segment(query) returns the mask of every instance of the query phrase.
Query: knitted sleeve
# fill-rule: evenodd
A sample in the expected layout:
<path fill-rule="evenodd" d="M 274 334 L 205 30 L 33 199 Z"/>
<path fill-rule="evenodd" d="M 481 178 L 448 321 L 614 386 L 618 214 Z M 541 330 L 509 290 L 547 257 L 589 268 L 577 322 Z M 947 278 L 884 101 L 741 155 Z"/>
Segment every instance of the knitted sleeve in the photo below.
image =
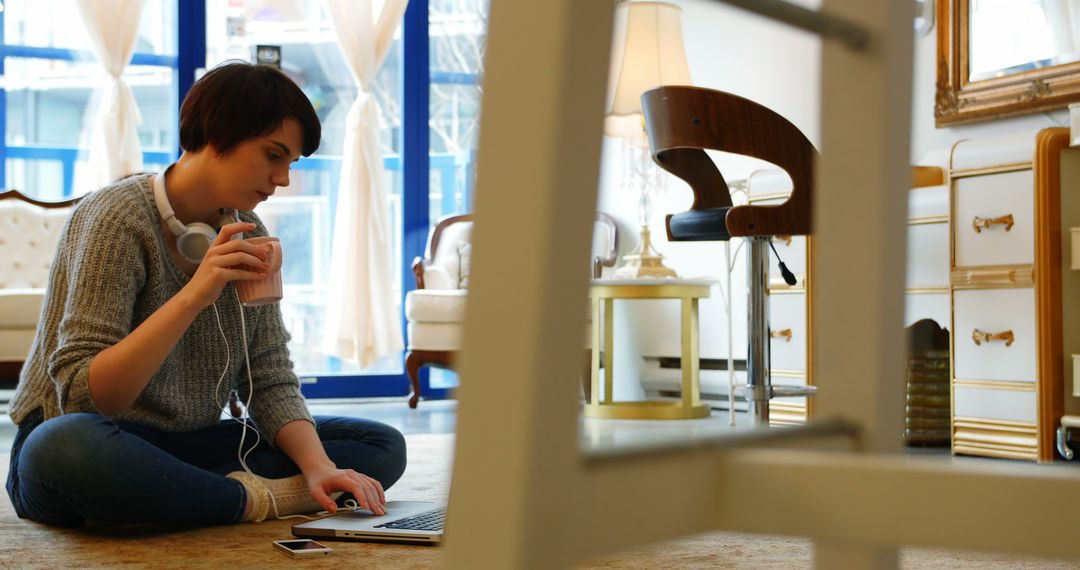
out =
<path fill-rule="evenodd" d="M 134 302 L 146 276 L 144 245 L 139 233 L 146 231 L 131 216 L 134 208 L 120 200 L 108 200 L 92 195 L 84 199 L 71 217 L 61 241 L 55 262 L 62 265 L 53 275 L 62 282 L 51 285 L 65 289 L 62 311 L 55 307 L 44 318 L 58 319 L 56 349 L 48 358 L 48 373 L 55 385 L 59 407 L 62 413 L 96 409 L 90 397 L 88 378 L 91 361 L 98 353 L 122 340 L 131 331 Z"/>

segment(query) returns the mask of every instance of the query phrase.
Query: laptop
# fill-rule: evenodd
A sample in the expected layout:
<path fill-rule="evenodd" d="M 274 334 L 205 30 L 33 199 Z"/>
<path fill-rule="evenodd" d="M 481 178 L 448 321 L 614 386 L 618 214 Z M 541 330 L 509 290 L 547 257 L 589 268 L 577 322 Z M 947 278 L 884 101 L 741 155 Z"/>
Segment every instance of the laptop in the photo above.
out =
<path fill-rule="evenodd" d="M 292 527 L 292 535 L 302 538 L 371 541 L 381 541 L 426 544 L 436 544 L 441 543 L 446 506 L 430 502 L 398 501 L 389 501 L 386 515 L 376 516 L 366 509 L 359 509 L 349 512 L 342 512 L 316 520 L 297 524 Z"/>

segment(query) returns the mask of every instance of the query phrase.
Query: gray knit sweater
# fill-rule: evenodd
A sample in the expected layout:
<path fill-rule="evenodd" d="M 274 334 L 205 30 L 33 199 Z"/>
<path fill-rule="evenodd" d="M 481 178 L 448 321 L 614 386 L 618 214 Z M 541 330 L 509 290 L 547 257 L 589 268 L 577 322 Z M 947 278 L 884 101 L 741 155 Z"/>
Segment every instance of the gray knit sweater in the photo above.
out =
<path fill-rule="evenodd" d="M 138 174 L 85 196 L 75 209 L 62 234 L 51 271 L 36 335 L 9 410 L 14 423 L 20 423 L 33 409 L 41 408 L 46 420 L 67 413 L 96 411 L 89 392 L 88 378 L 91 361 L 101 351 L 119 342 L 182 288 L 190 279 L 172 263 L 152 192 L 152 176 Z M 228 284 L 216 303 L 228 344 L 228 351 L 218 328 L 213 306 L 201 311 L 128 412 L 114 418 L 172 432 L 193 431 L 217 423 L 231 390 L 238 387 L 242 401 L 247 401 L 247 377 L 244 366 L 240 309 L 233 284 Z M 297 418 L 311 421 L 288 355 L 287 335 L 277 303 L 245 309 L 247 339 L 254 390 L 250 411 L 263 437 L 272 444 L 279 428 Z M 250 235 L 266 235 L 266 229 L 255 214 L 241 211 L 240 219 L 259 225 Z M 224 370 L 222 386 L 214 390 Z"/>

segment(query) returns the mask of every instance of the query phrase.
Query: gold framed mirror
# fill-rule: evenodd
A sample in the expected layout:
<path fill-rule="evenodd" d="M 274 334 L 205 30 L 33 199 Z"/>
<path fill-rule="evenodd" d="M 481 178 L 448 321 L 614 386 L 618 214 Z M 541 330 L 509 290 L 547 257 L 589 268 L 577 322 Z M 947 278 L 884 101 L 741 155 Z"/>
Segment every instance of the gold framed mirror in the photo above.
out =
<path fill-rule="evenodd" d="M 1080 0 L 1027 0 L 1022 2 L 995 0 L 938 0 L 937 21 L 937 64 L 935 122 L 938 127 L 989 120 L 1065 108 L 1069 103 L 1080 101 Z"/>

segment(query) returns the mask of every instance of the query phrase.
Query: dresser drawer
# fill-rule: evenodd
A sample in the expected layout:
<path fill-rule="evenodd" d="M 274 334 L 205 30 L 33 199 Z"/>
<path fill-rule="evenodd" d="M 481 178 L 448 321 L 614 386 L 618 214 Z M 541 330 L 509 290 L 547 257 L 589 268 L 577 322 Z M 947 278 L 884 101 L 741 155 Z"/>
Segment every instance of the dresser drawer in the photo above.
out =
<path fill-rule="evenodd" d="M 1035 292 L 1033 288 L 1017 288 L 1013 289 L 955 290 L 953 299 L 954 323 L 954 375 L 956 379 L 971 380 L 997 380 L 1034 382 L 1036 378 Z M 977 332 L 994 334 L 1011 333 L 1013 339 L 1010 345 L 1002 340 L 980 340 L 980 344 L 974 343 L 973 334 Z"/>
<path fill-rule="evenodd" d="M 1035 422 L 1037 416 L 1036 395 L 1035 391 L 1024 391 L 965 386 L 955 386 L 953 407 L 955 418 L 972 418 L 998 420 L 1016 422 Z"/>
<path fill-rule="evenodd" d="M 906 286 L 910 288 L 949 287 L 949 276 L 948 223 L 943 223 L 909 225 L 907 229 L 908 243 Z"/>
<path fill-rule="evenodd" d="M 771 294 L 769 298 L 770 328 L 772 336 L 770 346 L 771 369 L 778 371 L 806 371 L 806 312 L 805 295 L 801 292 L 796 293 Z"/>
<path fill-rule="evenodd" d="M 956 201 L 953 222 L 955 243 L 955 263 L 957 267 L 968 267 L 994 265 L 1031 265 L 1034 258 L 1034 204 L 1033 175 L 1031 169 L 998 174 L 974 176 L 955 180 Z M 1011 215 L 1012 227 L 996 224 L 984 228 L 985 220 L 1002 220 Z M 980 226 L 977 232 L 973 224 Z"/>
<path fill-rule="evenodd" d="M 930 218 L 947 218 L 949 214 L 948 202 L 949 196 L 949 186 L 934 186 L 930 187 L 913 188 L 908 192 L 908 221 Z"/>
<path fill-rule="evenodd" d="M 769 405 L 769 425 L 774 426 L 782 426 L 801 425 L 805 423 L 808 415 L 807 397 L 783 397 L 771 399 Z M 774 373 L 771 378 L 771 385 L 800 386 L 805 386 L 807 382 L 805 376 L 789 375 L 778 376 Z"/>

